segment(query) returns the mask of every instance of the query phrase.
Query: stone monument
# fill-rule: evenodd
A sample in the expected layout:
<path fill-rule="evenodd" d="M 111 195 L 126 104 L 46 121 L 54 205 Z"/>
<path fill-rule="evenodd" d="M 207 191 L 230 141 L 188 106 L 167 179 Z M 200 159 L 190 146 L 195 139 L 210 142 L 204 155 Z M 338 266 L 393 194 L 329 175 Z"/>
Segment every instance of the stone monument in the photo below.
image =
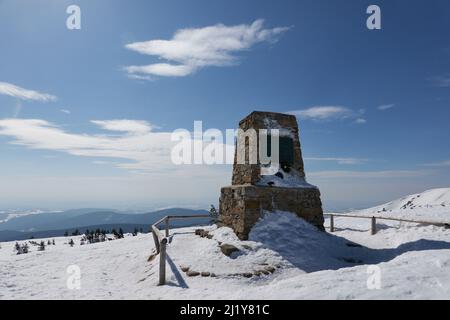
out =
<path fill-rule="evenodd" d="M 232 185 L 221 189 L 220 208 L 221 224 L 232 228 L 238 237 L 243 240 L 248 239 L 249 232 L 255 223 L 267 212 L 279 210 L 294 213 L 324 231 L 324 221 L 319 189 L 307 183 L 305 179 L 304 167 L 299 137 L 299 131 L 296 117 L 292 115 L 270 112 L 260 112 L 254 111 L 239 123 L 240 132 L 254 131 L 264 133 L 256 136 L 258 150 L 266 145 L 264 152 L 272 153 L 271 134 L 276 131 L 278 137 L 279 157 L 275 171 L 267 171 L 267 163 L 262 163 L 260 153 L 258 153 L 256 161 L 251 161 L 250 136 L 244 138 L 236 143 L 236 150 L 233 169 Z M 261 139 L 265 134 L 267 138 Z"/>

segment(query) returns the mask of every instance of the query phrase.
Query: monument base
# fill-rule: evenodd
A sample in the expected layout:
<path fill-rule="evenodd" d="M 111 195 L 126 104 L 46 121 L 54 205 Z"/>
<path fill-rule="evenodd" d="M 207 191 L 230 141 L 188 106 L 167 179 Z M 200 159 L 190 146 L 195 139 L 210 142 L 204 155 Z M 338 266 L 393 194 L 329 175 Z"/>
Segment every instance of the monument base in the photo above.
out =
<path fill-rule="evenodd" d="M 316 188 L 293 188 L 246 185 L 235 185 L 221 188 L 220 207 L 221 221 L 223 225 L 232 228 L 238 237 L 242 240 L 247 240 L 251 229 L 254 225 L 263 215 L 265 211 L 273 211 L 277 210 L 291 212 L 296 214 L 321 230 L 325 230 L 323 225 L 324 221 L 321 201 L 320 198 L 320 191 Z"/>

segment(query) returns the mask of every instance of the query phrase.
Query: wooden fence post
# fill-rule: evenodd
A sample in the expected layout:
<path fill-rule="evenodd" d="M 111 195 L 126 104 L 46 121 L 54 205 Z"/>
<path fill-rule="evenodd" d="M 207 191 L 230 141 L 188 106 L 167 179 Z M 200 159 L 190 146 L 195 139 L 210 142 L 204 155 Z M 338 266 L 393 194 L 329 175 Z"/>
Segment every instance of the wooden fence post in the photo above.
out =
<path fill-rule="evenodd" d="M 375 235 L 377 232 L 376 222 L 376 218 L 374 217 L 372 217 L 371 220 L 371 235 Z"/>
<path fill-rule="evenodd" d="M 334 232 L 334 215 L 330 215 L 330 232 Z"/>
<path fill-rule="evenodd" d="M 152 227 L 152 234 L 154 239 L 156 251 L 157 254 L 161 253 L 160 252 L 160 245 L 159 241 L 158 236 L 153 229 Z"/>
<path fill-rule="evenodd" d="M 166 252 L 167 238 L 165 238 L 161 240 L 160 247 L 160 257 L 159 276 L 159 285 L 164 285 L 166 280 Z"/>
<path fill-rule="evenodd" d="M 165 236 L 168 237 L 169 237 L 169 216 L 167 216 L 165 220 Z"/>

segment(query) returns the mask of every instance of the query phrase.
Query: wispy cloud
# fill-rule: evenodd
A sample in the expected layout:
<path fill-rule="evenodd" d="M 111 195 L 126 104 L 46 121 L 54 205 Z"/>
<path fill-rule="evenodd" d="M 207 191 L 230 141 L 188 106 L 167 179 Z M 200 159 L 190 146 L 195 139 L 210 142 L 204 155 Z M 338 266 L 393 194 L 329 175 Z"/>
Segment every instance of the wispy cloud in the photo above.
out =
<path fill-rule="evenodd" d="M 328 119 L 340 119 L 347 118 L 353 114 L 352 110 L 348 108 L 340 106 L 317 106 L 302 110 L 298 110 L 289 112 L 290 113 L 300 117 L 300 118 L 305 119 L 321 120 Z"/>
<path fill-rule="evenodd" d="M 363 118 L 357 118 L 355 121 L 355 123 L 359 124 L 363 124 L 367 123 L 367 120 Z"/>
<path fill-rule="evenodd" d="M 354 158 L 331 157 L 305 157 L 305 160 L 310 161 L 319 161 L 336 162 L 339 164 L 347 165 L 360 164 L 368 161 L 368 159 Z"/>
<path fill-rule="evenodd" d="M 99 165 L 111 164 L 112 162 L 100 160 L 96 160 L 91 163 Z"/>
<path fill-rule="evenodd" d="M 134 74 L 127 74 L 127 76 L 129 79 L 143 81 L 152 81 L 153 79 L 152 77 L 144 75 Z"/>
<path fill-rule="evenodd" d="M 329 179 L 334 178 L 403 178 L 420 177 L 429 175 L 434 172 L 427 170 L 397 170 L 375 171 L 349 171 L 339 170 L 337 171 L 324 171 L 312 172 L 308 174 L 309 177 Z"/>
<path fill-rule="evenodd" d="M 144 135 L 150 132 L 154 128 L 147 121 L 137 120 L 131 120 L 124 119 L 120 120 L 92 120 L 91 122 L 106 130 L 113 131 L 117 131 L 124 132 L 137 135 Z"/>
<path fill-rule="evenodd" d="M 364 113 L 364 110 L 362 109 L 355 111 L 347 107 L 341 106 L 316 106 L 305 109 L 289 111 L 288 113 L 295 115 L 302 119 L 309 120 L 331 120 L 354 119 Z M 359 117 L 356 121 L 360 123 L 365 123 L 365 119 Z"/>
<path fill-rule="evenodd" d="M 386 105 L 381 105 L 377 107 L 378 110 L 383 111 L 394 108 L 395 104 L 384 104 Z"/>
<path fill-rule="evenodd" d="M 26 89 L 9 83 L 4 82 L 0 82 L 0 94 L 6 95 L 17 98 L 23 100 L 31 100 L 44 102 L 55 101 L 57 100 L 57 97 L 53 95 L 39 92 L 38 91 Z"/>
<path fill-rule="evenodd" d="M 110 131 L 106 134 L 83 134 L 71 133 L 58 126 L 44 120 L 36 119 L 1 119 L 0 124 L 0 135 L 9 136 L 14 139 L 11 143 L 34 149 L 50 150 L 64 152 L 76 156 L 112 158 L 126 160 L 116 164 L 121 168 L 137 170 L 157 171 L 162 170 L 170 164 L 170 151 L 173 144 L 171 140 L 171 133 L 165 132 L 152 132 L 152 125 L 144 121 L 126 120 L 105 120 L 91 121 L 101 129 Z"/>
<path fill-rule="evenodd" d="M 250 49 L 253 45 L 263 42 L 268 42 L 272 43 L 277 41 L 279 35 L 290 29 L 286 27 L 278 27 L 270 29 L 263 28 L 264 21 L 260 19 L 250 24 L 244 24 L 232 26 L 228 26 L 221 24 L 199 28 L 191 28 L 181 29 L 175 32 L 171 40 L 153 40 L 142 42 L 138 42 L 127 44 L 126 48 L 142 54 L 154 56 L 167 62 L 140 66 L 128 66 L 124 69 L 130 74 L 138 74 L 171 77 L 182 77 L 193 73 L 201 68 L 212 66 L 218 66 L 220 67 L 234 65 L 238 60 L 234 53 L 241 51 Z"/>
<path fill-rule="evenodd" d="M 71 111 L 67 109 L 60 109 L 60 112 L 67 114 L 71 114 Z"/>
<path fill-rule="evenodd" d="M 439 87 L 450 87 L 450 74 L 446 74 L 446 75 L 432 77 L 428 79 L 434 86 Z"/>
<path fill-rule="evenodd" d="M 193 73 L 196 69 L 195 67 L 186 65 L 173 65 L 165 63 L 157 63 L 159 64 L 154 64 L 142 66 L 129 66 L 124 69 L 132 75 L 136 76 L 136 74 L 148 74 L 156 76 L 175 77 L 183 77 Z M 137 79 L 141 80 L 143 76 L 137 75 L 139 77 L 133 79 Z"/>
<path fill-rule="evenodd" d="M 202 175 L 212 171 L 204 167 L 214 167 L 216 171 L 218 166 L 197 166 L 205 169 L 203 173 L 193 166 L 177 165 L 172 162 L 171 154 L 174 146 L 180 143 L 172 140 L 172 132 L 154 132 L 155 126 L 146 121 L 125 119 L 113 120 L 92 120 L 91 123 L 104 132 L 95 134 L 77 133 L 72 133 L 59 126 L 41 119 L 0 119 L 0 136 L 13 137 L 11 144 L 20 145 L 32 149 L 48 150 L 62 152 L 75 156 L 90 157 L 98 164 L 106 164 L 108 159 L 113 160 L 108 163 L 122 169 L 126 169 L 130 172 L 151 173 L 161 173 L 167 175 L 176 175 L 182 172 L 186 175 Z M 215 140 L 206 142 L 204 146 L 215 144 L 226 152 L 233 153 L 234 147 Z M 187 136 L 183 141 L 189 143 L 186 139 L 192 138 Z"/>
<path fill-rule="evenodd" d="M 450 166 L 450 160 L 446 160 L 444 161 L 432 163 L 428 163 L 422 165 L 424 166 L 433 167 L 441 167 Z"/>

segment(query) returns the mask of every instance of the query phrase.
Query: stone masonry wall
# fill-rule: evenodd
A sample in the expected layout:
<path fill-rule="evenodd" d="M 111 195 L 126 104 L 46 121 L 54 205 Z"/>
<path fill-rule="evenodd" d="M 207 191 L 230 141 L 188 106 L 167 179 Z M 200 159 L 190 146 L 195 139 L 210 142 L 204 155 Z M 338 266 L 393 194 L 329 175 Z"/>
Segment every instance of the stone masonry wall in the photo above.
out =
<path fill-rule="evenodd" d="M 220 211 L 221 221 L 223 225 L 231 227 L 241 240 L 248 239 L 249 232 L 254 225 L 263 215 L 265 211 L 285 211 L 294 213 L 322 230 L 324 221 L 319 189 L 313 186 L 306 185 L 301 183 L 297 186 L 287 187 L 257 185 L 261 178 L 261 166 L 259 160 L 257 164 L 237 164 L 237 154 L 244 152 L 248 155 L 248 142 L 239 149 L 236 145 L 235 162 L 233 168 L 232 186 L 221 188 Z M 300 180 L 304 180 L 305 175 L 297 121 L 295 116 L 284 114 L 268 112 L 253 112 L 239 123 L 239 128 L 245 131 L 249 129 L 280 129 L 280 135 L 287 135 L 293 140 L 293 162 L 290 168 L 295 171 Z"/>
<path fill-rule="evenodd" d="M 278 210 L 292 212 L 319 228 L 320 230 L 324 230 L 323 224 L 324 222 L 323 217 L 322 204 L 320 198 L 320 191 L 315 188 L 276 188 L 246 185 L 224 187 L 221 191 L 220 205 L 221 219 L 223 224 L 232 228 L 240 239 L 244 240 L 248 239 L 248 235 L 252 227 L 262 216 L 265 211 L 271 211 Z"/>
<path fill-rule="evenodd" d="M 301 177 L 305 177 L 304 168 L 304 164 L 302 156 L 301 147 L 299 139 L 298 124 L 295 116 L 270 112 L 253 112 L 239 123 L 239 128 L 245 131 L 252 129 L 258 130 L 263 129 L 278 129 L 282 128 L 290 131 L 293 140 L 294 152 L 294 163 L 292 168 L 298 172 Z M 233 169 L 232 185 L 255 184 L 260 178 L 260 166 L 257 164 L 237 164 L 237 151 L 235 157 L 235 162 Z M 249 152 L 249 149 L 246 142 L 245 150 L 239 150 L 239 152 L 245 152 L 248 156 Z M 270 119 L 269 123 L 266 119 Z"/>

